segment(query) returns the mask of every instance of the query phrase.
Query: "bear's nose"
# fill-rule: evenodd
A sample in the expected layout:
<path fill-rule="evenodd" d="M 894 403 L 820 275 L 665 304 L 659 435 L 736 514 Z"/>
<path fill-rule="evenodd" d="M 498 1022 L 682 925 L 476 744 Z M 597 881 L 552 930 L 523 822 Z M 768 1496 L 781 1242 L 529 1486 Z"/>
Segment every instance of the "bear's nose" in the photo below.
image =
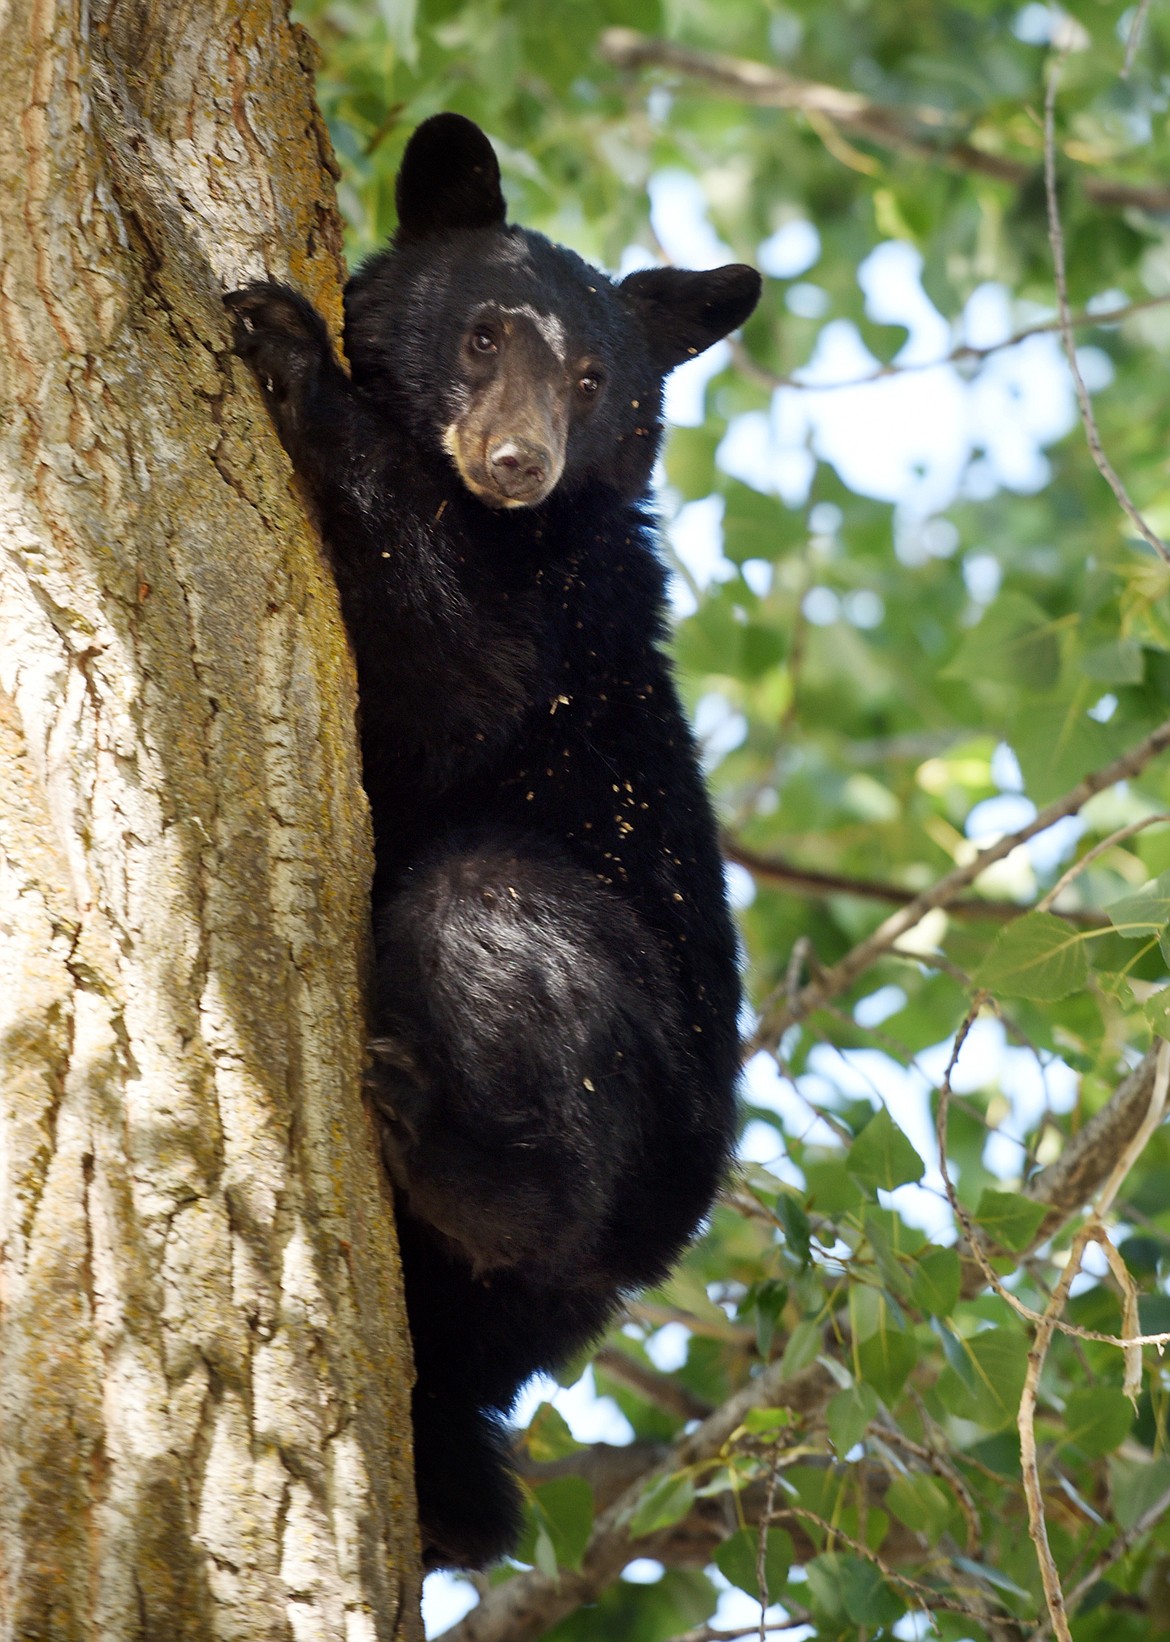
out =
<path fill-rule="evenodd" d="M 546 448 L 533 442 L 514 439 L 506 439 L 489 448 L 487 463 L 494 484 L 508 499 L 525 501 L 542 493 L 551 464 L 550 453 Z"/>

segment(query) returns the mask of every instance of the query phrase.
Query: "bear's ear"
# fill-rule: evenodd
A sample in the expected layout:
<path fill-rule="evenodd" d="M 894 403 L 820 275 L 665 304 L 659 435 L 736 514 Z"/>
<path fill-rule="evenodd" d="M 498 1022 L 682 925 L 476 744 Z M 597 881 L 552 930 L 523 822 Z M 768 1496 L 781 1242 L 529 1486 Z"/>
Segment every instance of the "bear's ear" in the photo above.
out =
<path fill-rule="evenodd" d="M 735 264 L 708 271 L 686 271 L 668 267 L 636 271 L 621 282 L 620 288 L 639 312 L 656 364 L 665 372 L 702 352 L 743 323 L 756 307 L 762 288 L 761 276 L 748 265 Z"/>
<path fill-rule="evenodd" d="M 485 134 L 473 121 L 455 113 L 441 113 L 430 118 L 416 129 L 407 145 L 397 179 L 396 194 L 400 237 L 421 237 L 453 229 L 480 229 L 504 224 L 506 212 L 496 156 Z"/>

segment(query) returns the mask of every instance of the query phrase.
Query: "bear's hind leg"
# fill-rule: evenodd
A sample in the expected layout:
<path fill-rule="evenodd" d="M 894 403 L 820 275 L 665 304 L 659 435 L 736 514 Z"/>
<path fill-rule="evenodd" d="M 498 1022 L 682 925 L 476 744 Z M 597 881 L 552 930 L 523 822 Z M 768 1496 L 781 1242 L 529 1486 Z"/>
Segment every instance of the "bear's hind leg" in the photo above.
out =
<path fill-rule="evenodd" d="M 548 845 L 486 837 L 415 867 L 406 887 L 377 910 L 378 1001 L 372 1085 L 389 1166 L 415 1217 L 454 1240 L 475 1272 L 520 1265 L 549 1279 L 580 1272 L 605 1234 L 624 1189 L 657 1136 L 656 1101 L 669 1089 L 678 1109 L 685 1109 L 690 1077 L 675 995 L 657 939 L 623 903 Z"/>
<path fill-rule="evenodd" d="M 420 1386 L 415 1390 L 413 1415 L 415 1462 L 424 1570 L 452 1567 L 481 1570 L 510 1552 L 516 1544 L 522 1521 L 522 1498 L 514 1474 L 509 1433 L 499 1420 L 479 1409 L 449 1402 Z"/>

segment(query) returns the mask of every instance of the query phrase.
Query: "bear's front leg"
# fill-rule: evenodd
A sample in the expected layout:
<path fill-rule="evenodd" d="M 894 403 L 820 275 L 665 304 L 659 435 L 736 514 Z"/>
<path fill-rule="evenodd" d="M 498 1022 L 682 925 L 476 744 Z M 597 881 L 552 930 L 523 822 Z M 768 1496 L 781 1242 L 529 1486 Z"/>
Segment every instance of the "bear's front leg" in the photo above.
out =
<path fill-rule="evenodd" d="M 326 324 L 310 302 L 289 287 L 273 282 L 255 282 L 222 298 L 233 319 L 235 352 L 249 365 L 258 380 L 283 443 L 298 470 L 313 478 L 315 420 L 321 419 L 321 389 L 332 395 L 349 390 L 349 383 L 336 361 Z"/>

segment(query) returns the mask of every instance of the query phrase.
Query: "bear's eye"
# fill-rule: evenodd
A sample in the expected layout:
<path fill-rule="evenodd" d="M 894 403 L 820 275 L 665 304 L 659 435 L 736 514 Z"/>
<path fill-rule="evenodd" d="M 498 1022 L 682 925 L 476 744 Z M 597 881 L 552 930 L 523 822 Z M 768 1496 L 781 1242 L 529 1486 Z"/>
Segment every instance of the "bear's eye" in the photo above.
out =
<path fill-rule="evenodd" d="M 578 389 L 583 396 L 590 397 L 597 394 L 601 385 L 601 379 L 599 375 L 590 372 L 581 376 L 578 381 Z"/>
<path fill-rule="evenodd" d="M 480 327 L 471 332 L 471 346 L 474 351 L 483 354 L 492 354 L 498 352 L 498 347 L 495 336 L 491 330 L 485 327 Z"/>

